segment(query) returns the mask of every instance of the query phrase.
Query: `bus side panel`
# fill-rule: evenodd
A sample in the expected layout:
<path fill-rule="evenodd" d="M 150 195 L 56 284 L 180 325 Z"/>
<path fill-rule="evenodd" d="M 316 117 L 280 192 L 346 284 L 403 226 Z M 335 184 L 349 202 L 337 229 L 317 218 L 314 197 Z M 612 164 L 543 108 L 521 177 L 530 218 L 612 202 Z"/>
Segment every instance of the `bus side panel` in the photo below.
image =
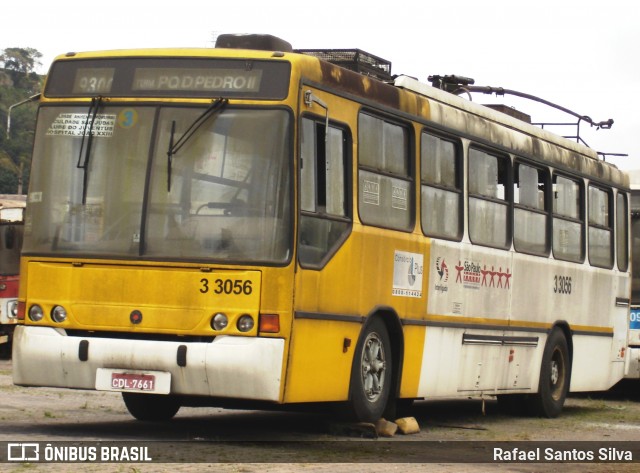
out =
<path fill-rule="evenodd" d="M 540 338 L 539 344 L 543 349 L 546 339 L 544 332 L 561 325 L 568 332 L 567 342 L 572 352 L 572 362 L 571 391 L 606 390 L 620 379 L 620 373 L 624 371 L 624 349 L 626 341 L 626 307 L 616 307 L 616 299 L 624 295 L 628 284 L 628 274 L 592 267 L 588 264 L 580 264 L 514 253 L 514 289 L 510 324 L 514 330 L 521 328 L 523 335 Z M 542 352 L 531 375 L 538 377 Z"/>
<path fill-rule="evenodd" d="M 422 365 L 418 395 L 422 397 L 445 397 L 457 392 L 458 386 L 458 378 L 452 373 L 457 373 L 461 364 L 461 344 L 462 330 L 453 328 L 427 327 L 424 350 L 424 361 Z"/>
<path fill-rule="evenodd" d="M 573 354 L 572 375 L 570 388 L 572 392 L 607 390 L 624 376 L 624 361 L 611 362 L 607 356 L 611 349 L 612 337 L 599 337 L 574 334 L 573 339 Z"/>
<path fill-rule="evenodd" d="M 571 334 L 567 342 L 573 349 L 573 371 L 571 387 L 574 391 L 607 389 L 619 379 L 624 367 L 624 349 L 626 316 L 624 307 L 616 307 L 616 297 L 622 298 L 628 286 L 628 275 L 590 267 L 586 264 L 576 264 L 510 252 L 503 252 L 470 245 L 437 241 L 433 243 L 430 264 L 428 324 L 419 392 L 419 396 L 440 396 L 455 395 L 465 392 L 489 393 L 535 391 L 538 385 L 542 356 L 549 331 L 556 324 L 564 325 Z M 598 360 L 597 372 L 607 374 L 593 377 L 593 358 Z"/>
<path fill-rule="evenodd" d="M 363 235 L 361 226 L 356 223 L 349 238 L 322 270 L 310 270 L 299 268 L 296 274 L 295 318 L 288 363 L 285 402 L 297 402 L 323 400 L 346 400 L 348 396 L 352 361 L 365 318 L 372 315 L 411 320 L 413 325 L 403 325 L 402 340 L 394 340 L 398 344 L 404 344 L 403 364 L 400 391 L 402 397 L 416 398 L 423 350 L 424 325 L 426 298 L 425 283 L 428 275 L 419 274 L 414 278 L 408 276 L 404 261 L 406 255 L 412 255 L 416 262 L 424 260 L 425 246 L 417 243 L 419 238 L 409 234 L 403 235 L 405 239 L 399 239 L 395 232 L 371 227 Z M 403 282 L 394 284 L 394 270 Z M 389 322 L 398 324 L 398 319 Z"/>
<path fill-rule="evenodd" d="M 419 394 L 419 386 L 421 379 L 421 372 L 423 364 L 425 342 L 427 331 L 424 326 L 406 325 L 403 327 L 404 335 L 404 353 L 401 378 L 401 382 L 399 394 L 399 398 L 412 398 L 421 397 Z"/>
<path fill-rule="evenodd" d="M 470 329 L 434 327 L 428 327 L 425 341 L 424 358 L 418 392 L 419 397 L 438 398 L 454 397 L 460 395 L 496 394 L 502 392 L 528 392 L 537 385 L 544 338 L 537 346 L 523 346 L 503 344 L 484 345 L 485 341 L 473 343 L 473 336 L 478 333 L 484 337 L 500 340 L 521 336 L 521 332 L 481 331 Z"/>
<path fill-rule="evenodd" d="M 348 397 L 349 382 L 354 348 L 359 334 L 360 324 L 325 320 L 303 319 L 294 320 L 288 367 L 288 377 L 285 393 L 284 403 L 302 402 L 345 401 Z M 350 348 L 346 347 L 345 341 L 350 341 Z"/>
<path fill-rule="evenodd" d="M 513 271 L 511 254 L 463 243 L 433 241 L 431 246 L 428 297 L 427 333 L 425 341 L 423 365 L 420 378 L 419 395 L 426 397 L 448 397 L 466 394 L 493 393 L 513 385 L 509 380 L 511 348 L 505 345 L 505 331 L 508 327 L 510 313 Z"/>
<path fill-rule="evenodd" d="M 511 296 L 514 284 L 512 253 L 474 246 L 466 243 L 453 243 L 433 240 L 431 248 L 431 270 L 429 287 L 428 310 L 429 318 L 445 317 L 447 322 L 472 326 L 478 324 L 499 326 L 507 328 L 511 307 Z"/>

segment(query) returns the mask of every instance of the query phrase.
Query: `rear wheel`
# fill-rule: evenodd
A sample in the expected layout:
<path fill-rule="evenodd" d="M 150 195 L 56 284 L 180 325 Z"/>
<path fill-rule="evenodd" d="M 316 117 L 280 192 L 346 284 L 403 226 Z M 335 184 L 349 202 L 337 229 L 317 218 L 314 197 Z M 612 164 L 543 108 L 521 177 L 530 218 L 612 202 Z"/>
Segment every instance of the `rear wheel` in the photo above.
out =
<path fill-rule="evenodd" d="M 374 422 L 382 416 L 388 401 L 391 388 L 392 373 L 391 342 L 383 321 L 377 318 L 366 325 L 356 348 L 352 370 L 350 385 L 350 400 L 353 411 L 357 420 L 364 422 Z"/>
<path fill-rule="evenodd" d="M 168 395 L 132 393 L 128 392 L 123 392 L 122 397 L 129 413 L 135 418 L 142 421 L 165 421 L 169 420 L 175 416 L 179 409 L 180 405 L 176 397 Z"/>
<path fill-rule="evenodd" d="M 529 406 L 532 414 L 543 417 L 551 418 L 556 417 L 561 413 L 569 387 L 571 362 L 569 358 L 568 345 L 565 336 L 561 330 L 555 329 L 550 335 L 547 341 L 543 355 L 538 392 L 529 398 Z"/>

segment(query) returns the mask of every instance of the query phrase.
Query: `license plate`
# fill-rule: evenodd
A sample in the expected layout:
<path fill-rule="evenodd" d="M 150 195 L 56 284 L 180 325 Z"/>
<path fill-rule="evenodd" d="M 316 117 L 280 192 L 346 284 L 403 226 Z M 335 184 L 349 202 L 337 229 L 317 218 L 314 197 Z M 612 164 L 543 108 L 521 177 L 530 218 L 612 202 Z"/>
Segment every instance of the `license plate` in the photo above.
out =
<path fill-rule="evenodd" d="M 111 378 L 111 385 L 112 389 L 132 391 L 154 391 L 155 387 L 155 376 L 153 375 L 122 373 L 112 373 Z"/>
<path fill-rule="evenodd" d="M 96 389 L 110 391 L 144 392 L 149 393 L 168 394 L 170 391 L 170 373 L 154 371 L 128 371 L 122 370 L 98 368 L 96 375 Z"/>

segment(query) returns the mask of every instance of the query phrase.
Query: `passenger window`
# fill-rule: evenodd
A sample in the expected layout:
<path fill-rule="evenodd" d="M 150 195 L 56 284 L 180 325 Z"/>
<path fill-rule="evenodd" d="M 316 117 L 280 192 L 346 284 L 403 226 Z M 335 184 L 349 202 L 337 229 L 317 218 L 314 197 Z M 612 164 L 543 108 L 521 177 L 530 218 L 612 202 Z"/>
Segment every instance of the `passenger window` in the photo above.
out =
<path fill-rule="evenodd" d="M 618 192 L 617 196 L 616 213 L 616 236 L 617 258 L 617 263 L 619 271 L 627 271 L 629 266 L 628 235 L 628 226 L 629 212 L 626 194 Z"/>
<path fill-rule="evenodd" d="M 510 247 L 509 224 L 509 197 L 506 192 L 509 173 L 509 159 L 475 149 L 470 147 L 469 155 L 469 233 L 471 241 L 476 244 L 498 248 L 506 248 Z"/>
<path fill-rule="evenodd" d="M 409 157 L 409 141 L 407 129 L 399 125 L 361 112 L 359 119 L 359 145 L 358 208 L 360 217 L 363 223 L 378 226 L 408 231 L 413 227 L 413 204 Z"/>
<path fill-rule="evenodd" d="M 300 185 L 301 199 L 301 213 L 299 231 L 298 257 L 301 265 L 320 266 L 337 250 L 346 237 L 351 225 L 349 213 L 346 172 L 347 162 L 346 132 L 331 125 L 327 131 L 325 123 L 306 118 L 302 120 L 301 133 Z"/>
<path fill-rule="evenodd" d="M 455 142 L 424 132 L 421 137 L 421 215 L 422 229 L 425 235 L 446 239 L 457 240 L 461 239 L 462 227 L 461 221 L 462 211 L 462 203 L 459 173 L 459 148 Z"/>
<path fill-rule="evenodd" d="M 548 187 L 548 173 L 544 170 L 520 163 L 516 163 L 514 175 L 514 246 L 517 251 L 537 255 L 547 255 L 549 250 L 549 224 L 550 220 L 546 195 Z"/>
<path fill-rule="evenodd" d="M 583 200 L 582 185 L 577 181 L 554 174 L 553 183 L 553 252 L 555 258 L 568 261 L 580 262 L 584 260 L 584 242 Z"/>
<path fill-rule="evenodd" d="M 589 215 L 588 219 L 589 223 L 589 260 L 592 265 L 607 268 L 613 267 L 613 232 L 611 200 L 609 191 L 593 186 L 589 186 Z"/>

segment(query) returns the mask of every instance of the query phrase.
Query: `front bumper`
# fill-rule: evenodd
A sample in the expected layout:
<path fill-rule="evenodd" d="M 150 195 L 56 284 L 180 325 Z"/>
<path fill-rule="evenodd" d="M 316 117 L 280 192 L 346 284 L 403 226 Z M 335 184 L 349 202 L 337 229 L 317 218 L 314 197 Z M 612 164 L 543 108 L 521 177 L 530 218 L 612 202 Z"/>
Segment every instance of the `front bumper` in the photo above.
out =
<path fill-rule="evenodd" d="M 149 370 L 167 372 L 171 375 L 170 394 L 220 397 L 279 402 L 281 398 L 282 371 L 284 355 L 284 339 L 220 336 L 209 342 L 188 343 L 109 338 L 68 336 L 62 329 L 18 325 L 15 332 L 13 350 L 13 380 L 15 385 L 89 389 L 96 390 L 96 373 L 98 368 L 109 368 L 123 370 Z M 186 346 L 186 363 L 178 363 L 179 346 Z"/>

